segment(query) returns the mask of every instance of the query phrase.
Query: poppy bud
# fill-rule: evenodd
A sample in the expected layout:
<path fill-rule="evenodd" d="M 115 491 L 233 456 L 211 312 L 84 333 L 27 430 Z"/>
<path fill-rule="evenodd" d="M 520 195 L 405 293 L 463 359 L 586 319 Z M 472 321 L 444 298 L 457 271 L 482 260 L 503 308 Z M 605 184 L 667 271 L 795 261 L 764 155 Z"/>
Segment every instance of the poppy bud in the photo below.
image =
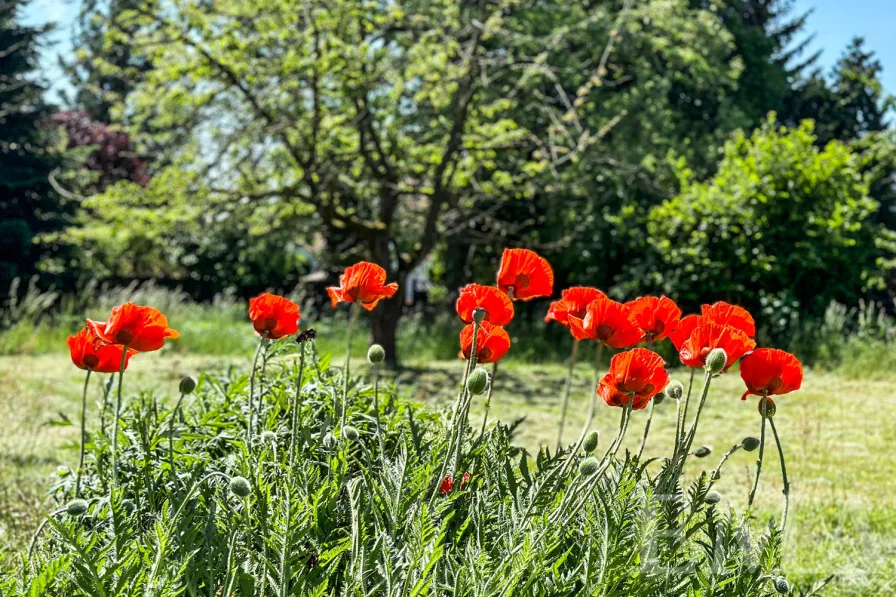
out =
<path fill-rule="evenodd" d="M 599 463 L 597 459 L 593 456 L 589 456 L 582 461 L 579 466 L 579 470 L 580 474 L 587 477 L 592 475 L 596 473 L 599 467 Z"/>
<path fill-rule="evenodd" d="M 671 380 L 664 390 L 664 392 L 670 399 L 677 400 L 681 399 L 683 397 L 684 391 L 683 385 L 680 381 L 676 380 Z"/>
<path fill-rule="evenodd" d="M 776 412 L 776 406 L 774 401 L 769 397 L 765 397 L 759 400 L 758 407 L 759 412 L 768 418 L 773 418 Z"/>
<path fill-rule="evenodd" d="M 788 581 L 783 577 L 777 577 L 774 582 L 775 590 L 780 594 L 788 594 L 790 590 L 790 586 Z"/>
<path fill-rule="evenodd" d="M 586 454 L 590 454 L 594 452 L 598 446 L 599 440 L 599 433 L 596 429 L 587 435 L 583 443 L 583 448 Z"/>
<path fill-rule="evenodd" d="M 666 399 L 666 395 L 663 391 L 658 392 L 653 398 L 653 400 L 656 405 L 660 405 Z"/>
<path fill-rule="evenodd" d="M 486 390 L 489 381 L 487 372 L 482 367 L 476 367 L 470 374 L 467 381 L 467 387 L 470 392 L 475 395 L 481 394 Z"/>
<path fill-rule="evenodd" d="M 487 311 L 480 307 L 476 307 L 472 313 L 474 323 L 482 323 L 487 315 Z"/>
<path fill-rule="evenodd" d="M 377 344 L 372 344 L 369 348 L 367 356 L 369 362 L 373 364 L 377 364 L 383 361 L 385 357 L 385 350 L 381 345 Z"/>
<path fill-rule="evenodd" d="M 758 448 L 760 444 L 760 439 L 753 437 L 745 437 L 742 442 L 743 449 L 748 452 L 751 452 Z"/>
<path fill-rule="evenodd" d="M 711 447 L 707 446 L 702 446 L 694 451 L 694 455 L 698 458 L 703 458 L 709 456 L 712 452 Z"/>
<path fill-rule="evenodd" d="M 724 349 L 719 348 L 715 348 L 707 355 L 705 363 L 705 370 L 712 374 L 720 374 L 725 367 L 728 357 Z"/>
<path fill-rule="evenodd" d="M 323 437 L 322 444 L 324 448 L 328 450 L 333 448 L 335 445 L 337 440 L 336 439 L 332 432 L 327 432 L 327 434 Z"/>
<path fill-rule="evenodd" d="M 126 515 L 130 516 L 134 513 L 136 509 L 136 505 L 133 500 L 127 499 L 122 501 L 122 507 Z"/>
<path fill-rule="evenodd" d="M 250 495 L 252 490 L 249 482 L 246 478 L 237 476 L 239 477 L 233 477 L 230 481 L 230 490 L 237 496 L 241 498 L 245 498 Z"/>
<path fill-rule="evenodd" d="M 87 512 L 89 506 L 86 500 L 80 499 L 74 499 L 68 503 L 66 507 L 66 511 L 68 515 L 74 517 L 79 516 Z"/>
<path fill-rule="evenodd" d="M 275 432 L 269 430 L 264 432 L 260 435 L 262 442 L 267 443 L 272 443 L 276 441 L 277 437 Z"/>
<path fill-rule="evenodd" d="M 342 434 L 345 439 L 352 442 L 357 441 L 359 437 L 359 433 L 357 429 L 353 426 L 345 425 L 342 429 Z"/>
<path fill-rule="evenodd" d="M 195 390 L 197 384 L 195 379 L 189 376 L 187 376 L 182 378 L 179 384 L 179 389 L 180 393 L 185 395 L 190 394 Z"/>
<path fill-rule="evenodd" d="M 713 505 L 718 504 L 721 500 L 721 495 L 717 492 L 710 492 L 705 496 L 704 500 L 706 504 Z"/>

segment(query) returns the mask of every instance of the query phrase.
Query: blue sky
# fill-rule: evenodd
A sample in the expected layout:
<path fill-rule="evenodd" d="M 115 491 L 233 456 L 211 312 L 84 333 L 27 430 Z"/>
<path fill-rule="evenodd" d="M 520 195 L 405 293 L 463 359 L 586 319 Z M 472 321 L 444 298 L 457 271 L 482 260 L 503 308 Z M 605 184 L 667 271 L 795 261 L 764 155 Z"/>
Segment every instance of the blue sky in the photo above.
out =
<path fill-rule="evenodd" d="M 808 22 L 807 31 L 817 34 L 811 45 L 811 50 L 823 49 L 819 64 L 828 73 L 852 37 L 860 35 L 866 38 L 866 47 L 873 49 L 884 66 L 883 85 L 889 93 L 896 94 L 896 0 L 796 0 L 794 12 L 799 13 L 815 9 Z M 26 20 L 31 23 L 57 22 L 59 27 L 52 37 L 53 45 L 47 49 L 43 59 L 52 83 L 51 96 L 55 95 L 66 86 L 57 67 L 58 55 L 69 55 L 72 51 L 69 40 L 71 27 L 79 6 L 78 0 L 34 0 L 26 12 Z"/>

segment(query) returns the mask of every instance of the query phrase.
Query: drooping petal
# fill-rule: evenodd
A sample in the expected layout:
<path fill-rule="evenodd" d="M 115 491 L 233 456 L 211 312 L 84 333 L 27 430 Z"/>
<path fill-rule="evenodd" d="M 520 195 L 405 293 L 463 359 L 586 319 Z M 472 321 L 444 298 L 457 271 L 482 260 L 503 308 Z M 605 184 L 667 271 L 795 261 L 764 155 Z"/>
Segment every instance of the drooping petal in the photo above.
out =
<path fill-rule="evenodd" d="M 802 365 L 795 356 L 782 350 L 765 348 L 761 348 L 753 351 L 744 358 L 741 364 L 740 374 L 748 389 L 741 398 L 745 399 L 750 394 L 761 395 L 765 393 L 772 395 L 784 394 L 800 389 L 803 377 Z"/>
<path fill-rule="evenodd" d="M 132 303 L 127 303 L 114 307 L 107 322 L 99 322 L 87 320 L 88 327 L 101 339 L 107 343 L 127 346 L 139 352 L 148 352 L 158 350 L 163 346 L 166 339 L 175 339 L 179 337 L 178 332 L 168 327 L 167 318 L 160 312 L 152 307 L 136 305 Z"/>

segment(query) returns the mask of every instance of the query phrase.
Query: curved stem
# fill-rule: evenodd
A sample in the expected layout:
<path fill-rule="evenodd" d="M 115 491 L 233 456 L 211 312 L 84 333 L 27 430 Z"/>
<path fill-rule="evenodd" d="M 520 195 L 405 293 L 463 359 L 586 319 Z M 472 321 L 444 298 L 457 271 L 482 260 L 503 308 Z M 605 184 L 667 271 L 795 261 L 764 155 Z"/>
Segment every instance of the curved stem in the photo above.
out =
<path fill-rule="evenodd" d="M 174 423 L 184 398 L 185 394 L 181 393 L 178 401 L 170 416 L 169 414 L 170 420 L 168 432 L 168 441 L 169 463 L 172 483 L 176 482 L 173 445 L 173 437 Z"/>
<path fill-rule="evenodd" d="M 560 451 L 562 444 L 563 433 L 565 425 L 566 416 L 571 389 L 574 369 L 577 357 L 579 342 L 573 339 L 569 364 L 564 391 L 558 428 L 558 433 L 556 447 L 556 452 Z"/>
<path fill-rule="evenodd" d="M 249 409 L 248 430 L 248 443 L 251 448 L 254 433 L 255 407 L 255 391 L 254 391 L 256 371 L 259 357 L 268 335 L 267 329 L 262 336 L 260 342 L 256 349 L 253 361 L 252 369 L 250 375 Z"/>
<path fill-rule="evenodd" d="M 764 393 L 762 401 L 760 402 L 761 406 L 762 421 L 759 451 L 757 462 L 757 467 L 756 474 L 748 502 L 748 509 L 752 507 L 758 487 L 763 461 L 766 432 L 766 423 L 768 419 L 767 414 L 767 403 L 764 399 L 768 395 Z"/>
<path fill-rule="evenodd" d="M 485 430 L 490 410 L 490 404 L 493 390 L 498 368 L 498 363 L 497 361 L 493 363 L 493 365 L 491 377 L 487 393 L 485 406 L 485 410 L 480 431 L 480 436 L 484 435 Z"/>
<path fill-rule="evenodd" d="M 605 346 L 602 342 L 598 344 L 595 350 L 594 375 L 593 390 L 591 394 L 588 413 L 579 438 L 578 445 L 580 446 L 586 436 L 591 425 L 596 411 L 597 399 L 597 391 L 601 377 L 600 372 L 601 363 Z"/>
<path fill-rule="evenodd" d="M 781 465 L 783 482 L 784 507 L 781 524 L 781 528 L 782 534 L 785 529 L 789 510 L 789 491 L 790 487 L 788 478 L 782 444 L 778 435 L 773 418 L 768 418 L 777 447 Z"/>
<path fill-rule="evenodd" d="M 52 518 L 62 513 L 66 512 L 66 508 L 62 508 L 53 512 L 44 519 L 35 532 L 29 544 L 27 559 L 30 561 L 37 540 L 42 531 Z"/>
<path fill-rule="evenodd" d="M 725 463 L 735 452 L 743 447 L 743 444 L 737 444 L 728 450 L 723 456 L 718 465 L 714 470 L 710 478 L 708 488 L 709 490 L 713 485 L 720 477 L 720 472 L 722 468 Z"/>
<path fill-rule="evenodd" d="M 127 344 L 122 347 L 122 354 L 119 373 L 113 425 L 112 450 L 113 488 L 117 488 L 118 484 L 118 435 L 122 393 L 122 381 L 125 368 L 128 351 Z"/>
<path fill-rule="evenodd" d="M 704 378 L 704 385 L 701 397 L 694 420 L 688 433 L 685 441 L 679 454 L 679 463 L 676 469 L 676 480 L 679 478 L 683 471 L 686 459 L 694 441 L 699 420 L 707 398 L 713 375 L 706 371 Z"/>
<path fill-rule="evenodd" d="M 82 397 L 81 422 L 80 428 L 81 434 L 79 462 L 76 477 L 75 498 L 80 497 L 80 484 L 85 458 L 86 430 L 86 420 L 87 394 L 89 386 L 89 381 L 92 371 L 88 369 L 85 380 Z"/>

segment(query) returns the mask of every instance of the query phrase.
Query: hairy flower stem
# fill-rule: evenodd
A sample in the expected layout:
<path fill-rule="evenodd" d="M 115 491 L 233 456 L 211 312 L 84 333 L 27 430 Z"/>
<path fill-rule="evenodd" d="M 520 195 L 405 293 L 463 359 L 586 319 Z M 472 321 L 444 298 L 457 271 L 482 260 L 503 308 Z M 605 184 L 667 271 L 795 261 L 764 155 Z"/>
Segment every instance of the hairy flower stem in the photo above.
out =
<path fill-rule="evenodd" d="M 290 544 L 289 536 L 289 532 L 291 521 L 291 492 L 287 488 L 285 499 L 286 497 L 284 535 L 281 548 L 279 578 L 279 597 L 287 597 L 289 590 L 290 572 L 288 566 L 287 550 Z M 290 475 L 292 470 L 291 466 Z"/>
<path fill-rule="evenodd" d="M 252 369 L 250 375 L 249 409 L 248 430 L 248 441 L 250 448 L 253 440 L 255 424 L 255 378 L 257 367 L 259 357 L 264 346 L 269 332 L 266 330 L 262 336 L 255 352 Z"/>
<path fill-rule="evenodd" d="M 641 460 L 651 426 L 652 420 L 654 413 L 655 405 L 655 401 L 651 400 L 650 409 L 647 419 L 641 443 L 639 449 L 637 457 L 639 462 Z"/>
<path fill-rule="evenodd" d="M 701 397 L 694 420 L 688 433 L 686 439 L 678 456 L 679 460 L 676 470 L 676 482 L 682 473 L 688 455 L 691 449 L 694 440 L 700 417 L 706 401 L 711 383 L 713 375 L 707 371 L 704 377 L 704 385 Z"/>
<path fill-rule="evenodd" d="M 684 439 L 685 423 L 694 381 L 696 370 L 695 368 L 691 368 L 690 378 L 686 397 L 684 403 L 683 409 L 678 409 L 678 414 L 676 430 L 675 444 L 673 454 L 673 461 L 676 461 L 682 444 Z M 681 406 L 679 401 L 679 407 Z"/>
<path fill-rule="evenodd" d="M 781 528 L 782 534 L 785 529 L 789 510 L 789 500 L 790 486 L 788 477 L 786 467 L 782 444 L 779 437 L 773 418 L 768 418 L 777 447 L 782 470 L 783 484 L 784 506 L 781 523 Z"/>
<path fill-rule="evenodd" d="M 380 415 L 379 392 L 379 364 L 373 364 L 374 386 L 374 405 L 376 428 L 376 433 L 379 446 L 381 467 L 385 470 L 386 465 L 385 452 L 381 419 Z"/>
<path fill-rule="evenodd" d="M 114 416 L 112 438 L 112 449 L 113 489 L 118 488 L 118 436 L 122 394 L 122 383 L 123 375 L 126 365 L 126 360 L 128 352 L 128 348 L 126 344 L 122 349 L 122 356 L 120 366 Z"/>
<path fill-rule="evenodd" d="M 47 516 L 46 516 L 33 535 L 29 545 L 27 559 L 30 563 L 35 545 L 36 545 L 37 540 L 45 527 L 53 517 L 66 512 L 67 508 L 62 508 L 52 512 Z"/>
<path fill-rule="evenodd" d="M 358 304 L 354 303 L 352 307 L 352 312 L 349 320 L 346 351 L 346 355 L 343 368 L 343 386 L 341 410 L 340 416 L 341 423 L 341 427 L 344 427 L 346 423 L 348 388 L 350 369 L 350 361 L 354 328 L 360 313 Z"/>
<path fill-rule="evenodd" d="M 566 416 L 572 383 L 575 364 L 576 363 L 579 341 L 573 339 L 569 364 L 565 385 L 558 428 L 558 433 L 555 452 L 559 452 L 561 448 L 564 428 L 565 426 Z"/>
<path fill-rule="evenodd" d="M 487 392 L 484 414 L 480 432 L 480 436 L 484 435 L 486 425 L 488 420 L 490 409 L 490 404 L 493 390 L 498 368 L 498 363 L 496 360 L 493 364 L 490 382 Z"/>
<path fill-rule="evenodd" d="M 593 421 L 594 415 L 596 411 L 597 401 L 597 391 L 601 377 L 601 363 L 605 346 L 603 343 L 598 343 L 595 352 L 593 391 L 591 393 L 588 412 L 577 445 L 577 452 L 588 433 L 590 427 Z"/>
<path fill-rule="evenodd" d="M 720 472 L 723 466 L 730 457 L 739 449 L 743 448 L 743 443 L 732 446 L 721 459 L 718 465 L 714 470 L 710 478 L 707 490 L 711 488 L 716 481 L 720 478 Z"/>
<path fill-rule="evenodd" d="M 88 369 L 85 380 L 82 397 L 82 403 L 80 427 L 80 452 L 78 468 L 76 473 L 75 494 L 76 498 L 80 497 L 80 485 L 85 456 L 86 432 L 86 418 L 87 396 L 89 385 L 89 381 L 92 371 Z"/>
<path fill-rule="evenodd" d="M 300 357 L 299 370 L 296 385 L 296 389 L 291 411 L 289 455 L 289 463 L 290 475 L 293 470 L 296 454 L 296 442 L 298 422 L 298 413 L 301 406 L 301 394 L 304 376 L 305 360 L 305 347 L 303 343 L 300 343 Z"/>
<path fill-rule="evenodd" d="M 766 435 L 766 424 L 768 419 L 767 414 L 767 401 L 765 400 L 767 393 L 763 391 L 763 397 L 760 402 L 761 408 L 762 421 L 760 439 L 759 452 L 757 460 L 757 467 L 756 474 L 749 498 L 748 503 L 748 509 L 752 508 L 757 490 L 761 474 L 764 454 L 764 450 Z"/>
<path fill-rule="evenodd" d="M 182 391 L 179 398 L 179 399 L 170 415 L 170 420 L 168 432 L 168 442 L 169 462 L 172 484 L 176 481 L 173 444 L 174 423 L 185 395 Z"/>

